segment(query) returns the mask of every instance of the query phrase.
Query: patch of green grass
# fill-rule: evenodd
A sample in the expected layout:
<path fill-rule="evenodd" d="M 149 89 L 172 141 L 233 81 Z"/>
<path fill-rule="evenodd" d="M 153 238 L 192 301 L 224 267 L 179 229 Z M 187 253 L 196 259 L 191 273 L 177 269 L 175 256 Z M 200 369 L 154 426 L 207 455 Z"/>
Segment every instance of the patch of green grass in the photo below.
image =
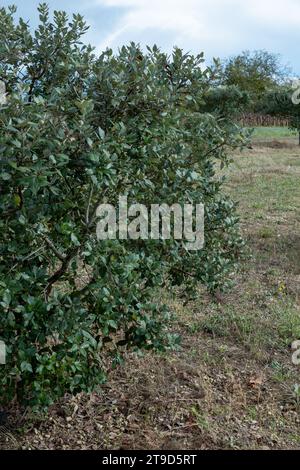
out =
<path fill-rule="evenodd" d="M 271 347 L 280 351 L 287 348 L 295 338 L 300 338 L 300 317 L 298 309 L 288 297 L 285 299 L 273 299 L 263 310 L 257 304 L 254 308 L 247 310 L 247 304 L 242 302 L 246 299 L 241 299 L 241 305 L 227 305 L 221 308 L 215 309 L 211 309 L 211 313 L 204 318 L 201 322 L 201 327 L 204 332 L 220 337 L 229 338 L 245 346 L 256 355 L 267 350 Z"/>
<path fill-rule="evenodd" d="M 292 137 L 296 137 L 297 133 L 296 132 L 291 130 L 287 127 L 277 127 L 273 126 L 275 127 L 258 127 L 254 128 L 253 137 L 256 138 L 272 138 L 276 139 Z"/>
<path fill-rule="evenodd" d="M 261 227 L 258 231 L 258 236 L 263 239 L 269 239 L 274 237 L 275 233 L 275 231 L 273 227 Z"/>
<path fill-rule="evenodd" d="M 197 425 L 199 428 L 199 429 L 207 431 L 211 428 L 210 427 L 206 417 L 203 413 L 201 409 L 197 406 L 193 406 L 191 409 L 191 412 L 194 417 L 195 417 Z"/>
<path fill-rule="evenodd" d="M 279 361 L 273 361 L 270 365 L 273 372 L 273 378 L 278 382 L 283 383 L 288 380 L 289 380 L 291 373 L 289 369 L 283 364 L 278 362 Z"/>
<path fill-rule="evenodd" d="M 279 340 L 279 344 L 282 344 L 282 346 L 290 346 L 295 339 L 300 338 L 300 315 L 299 311 L 292 302 L 288 300 L 289 301 L 282 301 L 276 304 L 273 310 L 273 316 L 275 320 L 275 324 Z"/>
<path fill-rule="evenodd" d="M 277 174 L 269 175 L 262 175 L 258 174 L 253 177 L 252 181 L 248 181 L 230 191 L 246 212 L 250 214 L 253 220 L 261 218 L 262 212 L 266 217 L 271 213 L 277 212 L 284 213 L 288 211 L 297 211 L 300 207 L 300 192 L 299 175 L 288 174 L 284 175 Z"/>
<path fill-rule="evenodd" d="M 221 310 L 213 311 L 202 320 L 201 325 L 203 331 L 217 337 L 231 338 L 236 342 L 241 344 L 254 351 L 260 348 L 263 341 L 261 337 L 261 331 L 257 327 L 257 318 L 251 314 L 247 314 L 241 311 L 237 307 L 231 306 L 226 306 Z"/>

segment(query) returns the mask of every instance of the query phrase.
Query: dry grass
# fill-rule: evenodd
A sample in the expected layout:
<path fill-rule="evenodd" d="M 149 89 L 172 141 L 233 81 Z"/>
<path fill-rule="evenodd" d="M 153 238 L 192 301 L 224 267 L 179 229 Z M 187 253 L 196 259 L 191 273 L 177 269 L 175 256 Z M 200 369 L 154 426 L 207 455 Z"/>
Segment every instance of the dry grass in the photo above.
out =
<path fill-rule="evenodd" d="M 239 201 L 242 226 L 252 257 L 236 276 L 236 288 L 216 301 L 200 289 L 198 301 L 184 305 L 176 295 L 164 294 L 174 313 L 175 329 L 182 334 L 181 350 L 165 355 L 156 355 L 149 353 L 141 357 L 128 353 L 125 365 L 112 372 L 109 384 L 91 395 L 81 395 L 74 398 L 67 397 L 51 409 L 48 418 L 30 419 L 17 434 L 0 433 L 3 448 L 69 449 L 300 449 L 300 397 L 296 386 L 300 381 L 300 368 L 292 364 L 290 343 L 300 337 L 300 151 L 296 144 L 273 148 L 260 145 L 235 157 L 226 189 Z"/>

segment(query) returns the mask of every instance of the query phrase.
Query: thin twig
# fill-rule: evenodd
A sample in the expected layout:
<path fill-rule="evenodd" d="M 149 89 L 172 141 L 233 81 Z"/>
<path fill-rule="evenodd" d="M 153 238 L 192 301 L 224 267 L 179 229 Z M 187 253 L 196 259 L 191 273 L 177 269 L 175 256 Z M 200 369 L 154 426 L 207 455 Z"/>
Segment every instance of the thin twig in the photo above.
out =
<path fill-rule="evenodd" d="M 66 255 L 62 253 L 61 254 L 57 248 L 56 248 L 54 244 L 46 235 L 42 234 L 41 235 L 41 236 L 56 256 L 56 257 L 62 261 L 63 261 L 66 259 Z"/>
<path fill-rule="evenodd" d="M 13 271 L 19 264 L 29 259 L 41 251 L 45 248 L 44 244 L 42 247 L 40 247 L 36 250 L 20 260 L 10 269 L 9 273 Z"/>
<path fill-rule="evenodd" d="M 90 213 L 90 206 L 93 193 L 94 187 L 94 186 L 92 183 L 89 196 L 87 209 L 86 212 L 86 216 L 85 221 L 87 226 L 89 226 L 90 221 L 89 217 Z"/>

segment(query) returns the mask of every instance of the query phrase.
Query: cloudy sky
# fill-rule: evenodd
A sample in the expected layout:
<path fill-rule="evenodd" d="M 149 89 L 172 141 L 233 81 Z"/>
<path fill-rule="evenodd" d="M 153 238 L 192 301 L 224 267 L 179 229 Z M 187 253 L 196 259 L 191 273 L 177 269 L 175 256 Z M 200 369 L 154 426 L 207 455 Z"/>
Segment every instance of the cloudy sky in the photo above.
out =
<path fill-rule="evenodd" d="M 168 52 L 176 45 L 194 53 L 204 51 L 209 62 L 213 56 L 223 58 L 246 49 L 252 50 L 262 49 L 281 54 L 283 63 L 291 65 L 296 75 L 300 75 L 299 45 L 300 41 L 300 0 L 160 0 L 49 0 L 48 3 L 52 9 L 63 9 L 69 13 L 76 12 L 82 13 L 91 27 L 86 39 L 100 51 L 108 46 L 115 49 L 131 41 L 152 45 L 155 43 Z M 20 16 L 36 24 L 37 19 L 36 8 L 39 0 L 0 0 L 0 6 L 6 6 L 12 3 L 17 5 Z"/>

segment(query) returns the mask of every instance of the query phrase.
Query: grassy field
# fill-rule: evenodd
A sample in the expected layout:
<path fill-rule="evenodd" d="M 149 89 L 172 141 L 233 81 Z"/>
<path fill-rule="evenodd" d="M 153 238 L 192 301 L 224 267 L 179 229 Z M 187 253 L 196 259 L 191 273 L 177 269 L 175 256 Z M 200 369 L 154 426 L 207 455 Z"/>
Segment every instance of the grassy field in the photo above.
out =
<path fill-rule="evenodd" d="M 167 355 L 146 354 L 141 358 L 129 353 L 125 366 L 113 372 L 107 386 L 97 393 L 66 399 L 51 409 L 48 419 L 30 420 L 19 435 L 5 432 L 2 445 L 7 448 L 66 449 L 257 449 L 300 449 L 300 367 L 292 364 L 290 343 L 300 337 L 300 150 L 293 137 L 279 134 L 282 130 L 256 131 L 256 137 L 281 138 L 279 148 L 254 140 L 253 148 L 236 155 L 229 171 L 226 189 L 239 204 L 242 230 L 248 246 L 249 256 L 236 277 L 236 285 L 230 293 L 213 299 L 204 291 L 199 288 L 199 299 L 186 305 L 174 294 L 162 294 L 172 308 L 176 317 L 174 329 L 182 335 L 182 349 Z"/>
<path fill-rule="evenodd" d="M 253 137 L 256 139 L 262 139 L 266 138 L 273 139 L 296 138 L 297 138 L 297 132 L 293 131 L 286 127 L 258 127 L 254 129 Z"/>

